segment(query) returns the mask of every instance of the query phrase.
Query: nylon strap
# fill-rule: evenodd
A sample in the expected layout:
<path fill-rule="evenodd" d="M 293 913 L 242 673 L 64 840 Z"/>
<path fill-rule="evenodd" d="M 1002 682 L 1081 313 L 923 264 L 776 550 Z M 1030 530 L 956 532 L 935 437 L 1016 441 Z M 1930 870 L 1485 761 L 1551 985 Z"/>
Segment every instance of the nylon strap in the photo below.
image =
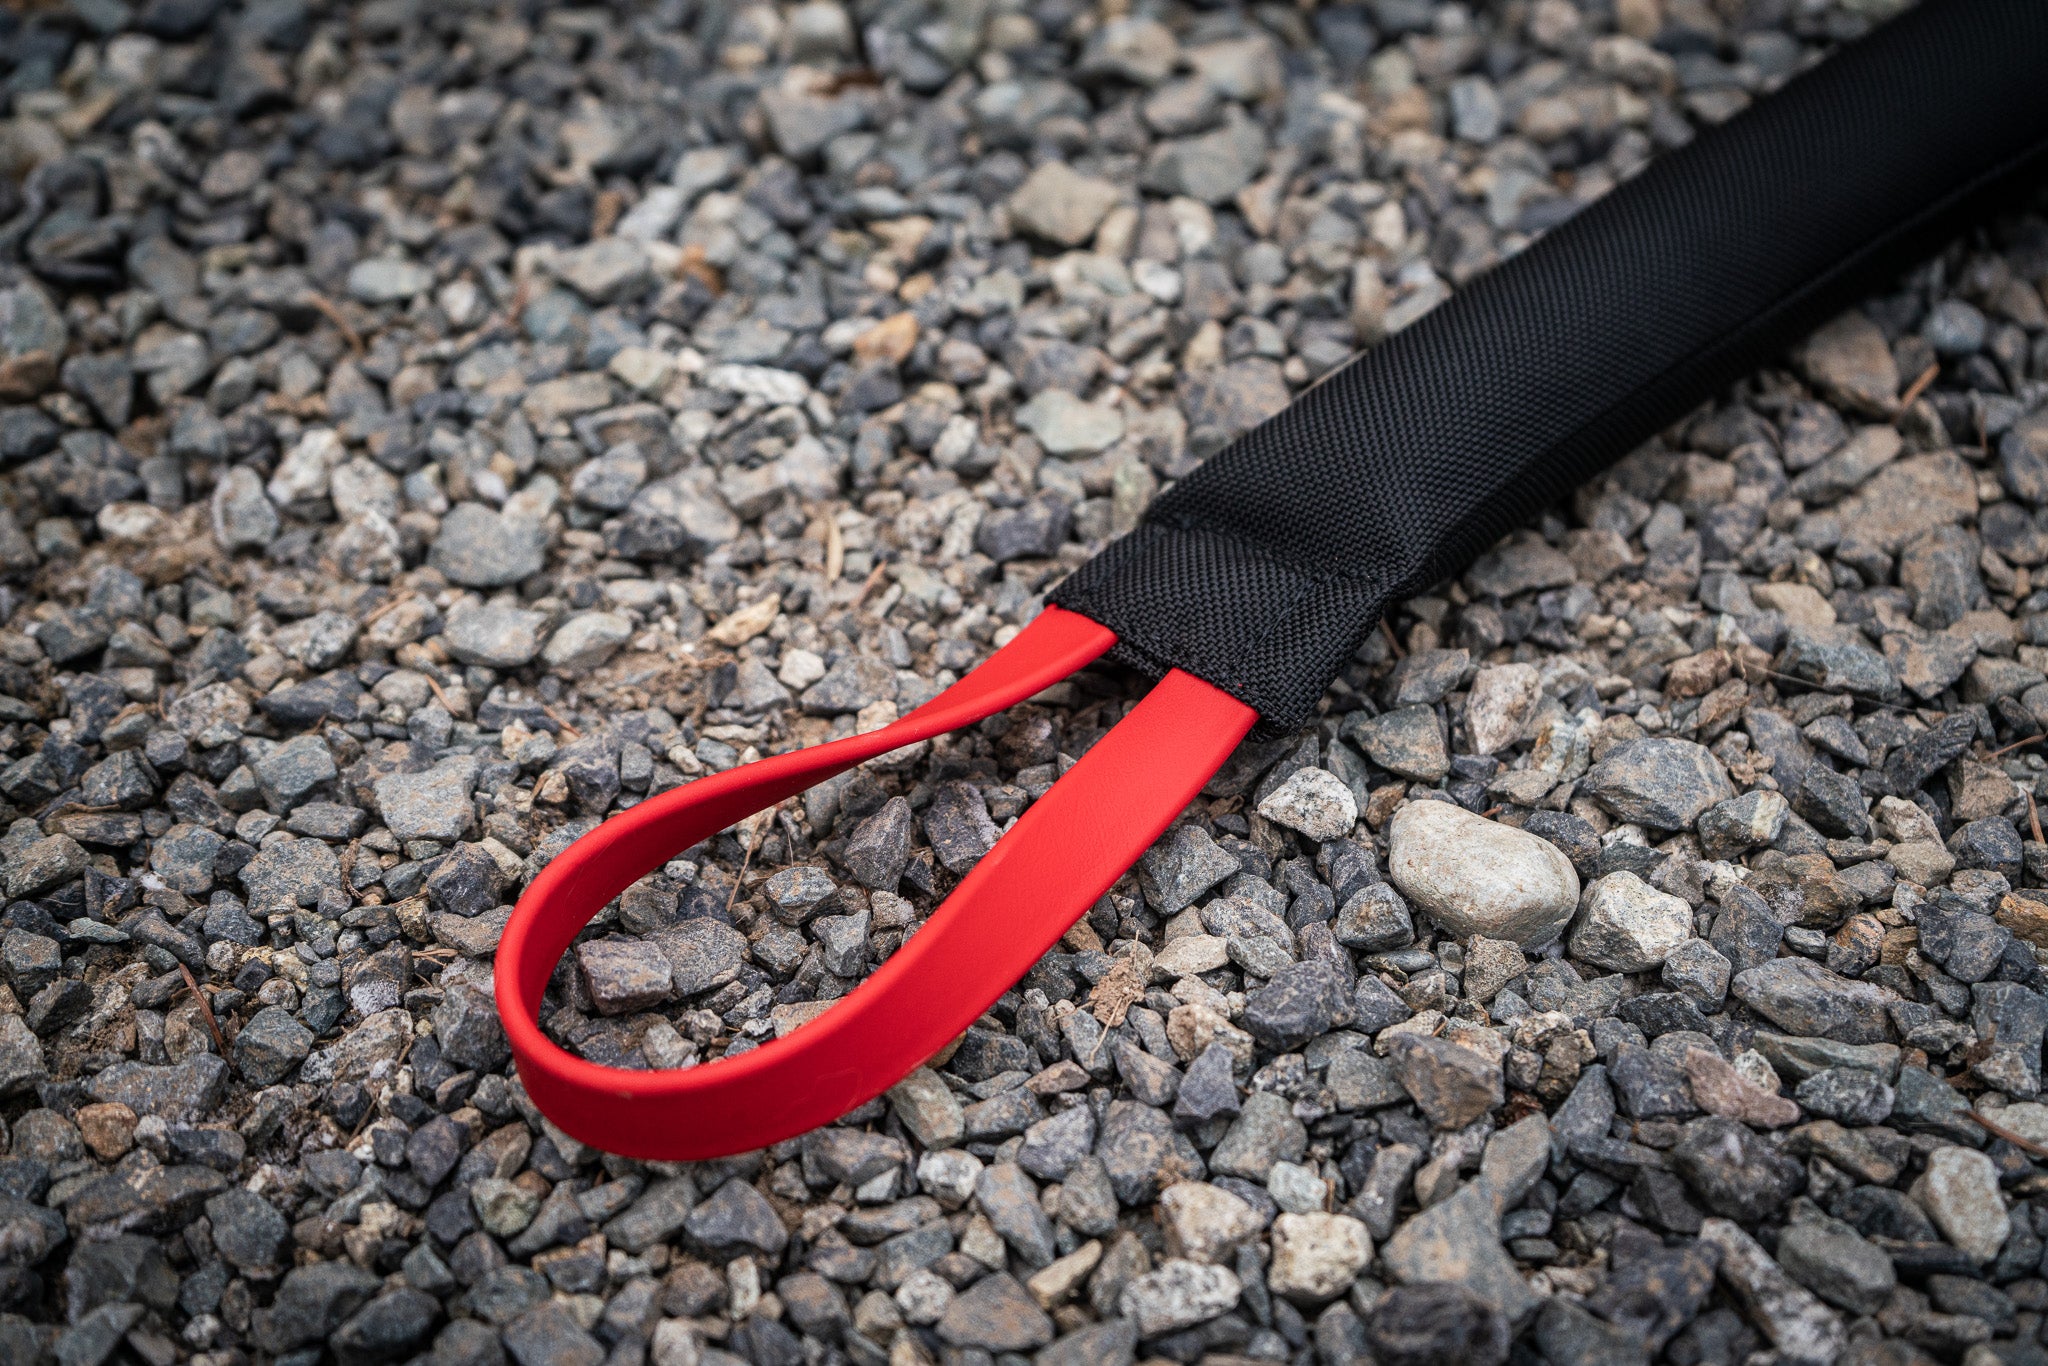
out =
<path fill-rule="evenodd" d="M 762 1147 L 828 1122 L 886 1090 L 953 1040 L 1044 954 L 1170 824 L 1249 730 L 1256 716 L 1242 704 L 1191 676 L 1171 673 L 1030 808 L 911 937 L 859 986 L 812 1021 L 749 1052 L 683 1070 L 639 1071 L 601 1066 L 568 1053 L 543 1033 L 538 1018 L 549 977 L 579 931 L 619 893 L 684 849 L 859 762 L 972 723 L 1038 692 L 1106 652 L 1115 638 L 1099 625 L 1052 607 L 963 681 L 889 727 L 702 778 L 614 816 L 549 863 L 520 898 L 497 952 L 494 978 L 497 1004 L 522 1082 L 541 1111 L 573 1137 L 605 1150 L 641 1159 L 696 1160 Z"/>

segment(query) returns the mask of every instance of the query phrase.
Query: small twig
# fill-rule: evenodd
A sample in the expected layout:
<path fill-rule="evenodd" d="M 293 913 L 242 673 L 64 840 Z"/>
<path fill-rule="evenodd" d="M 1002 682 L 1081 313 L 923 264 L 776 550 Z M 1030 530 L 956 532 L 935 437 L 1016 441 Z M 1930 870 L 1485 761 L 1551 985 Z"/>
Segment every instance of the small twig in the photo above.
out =
<path fill-rule="evenodd" d="M 1877 709 L 1904 714 L 1913 709 L 1898 704 L 1886 703 L 1858 695 L 1852 691 L 1825 687 L 1805 678 L 1765 667 L 1746 663 L 1738 658 L 1735 662 L 1735 668 L 1745 682 L 1751 682 L 1751 673 L 1796 684 L 1808 690 L 1830 696 L 1844 696 L 1865 702 Z"/>
<path fill-rule="evenodd" d="M 750 866 L 754 851 L 750 845 L 744 852 L 742 865 L 735 878 L 724 909 L 726 917 L 730 917 L 736 899 Z"/>
<path fill-rule="evenodd" d="M 610 236 L 625 208 L 623 197 L 617 190 L 605 190 L 597 196 L 594 204 L 590 236 L 594 239 Z"/>
<path fill-rule="evenodd" d="M 1994 1136 L 2007 1142 L 2035 1156 L 2048 1159 L 2048 1148 L 2034 1142 L 2006 1127 L 1988 1119 L 1974 1109 L 1965 1109 L 1962 1114 Z"/>
<path fill-rule="evenodd" d="M 876 564 L 862 584 L 853 601 L 853 606 L 858 609 L 870 594 L 880 583 L 887 570 L 887 562 Z"/>
<path fill-rule="evenodd" d="M 2030 827 L 2030 831 L 2037 844 L 2048 843 L 2043 837 L 2043 830 L 2033 794 L 2030 790 L 2026 792 Z"/>
<path fill-rule="evenodd" d="M 392 597 L 364 616 L 359 624 L 359 629 L 367 627 L 400 606 L 412 600 L 409 594 L 405 596 Z"/>
<path fill-rule="evenodd" d="M 693 243 L 685 246 L 677 267 L 677 275 L 697 280 L 714 296 L 723 294 L 725 288 L 722 273 L 709 262 L 708 254 L 701 244 Z"/>
<path fill-rule="evenodd" d="M 744 851 L 742 864 L 736 876 L 725 907 L 725 912 L 728 919 L 749 870 L 752 860 L 764 839 L 769 821 L 758 821 L 749 835 Z M 769 809 L 771 813 L 780 811 L 782 804 L 778 803 Z"/>
<path fill-rule="evenodd" d="M 353 1146 L 377 1114 L 377 1103 L 373 1102 L 366 1107 L 364 1116 L 356 1128 L 340 1146 L 344 1150 Z M 394 1072 L 404 1064 L 409 1055 L 416 1040 L 417 1035 L 408 1035 L 393 1065 Z M 389 1094 L 388 1087 L 385 1094 Z"/>
<path fill-rule="evenodd" d="M 427 683 L 431 691 L 444 710 L 453 715 L 455 709 L 439 682 L 429 673 L 423 671 L 421 675 Z"/>
<path fill-rule="evenodd" d="M 303 300 L 325 317 L 340 332 L 353 355 L 358 357 L 366 353 L 366 348 L 361 336 L 354 328 L 336 303 L 317 291 L 307 290 Z"/>
<path fill-rule="evenodd" d="M 542 709 L 543 713 L 556 723 L 563 733 L 572 741 L 581 739 L 581 731 L 555 711 L 552 706 L 543 704 Z"/>
<path fill-rule="evenodd" d="M 1935 380 L 1939 372 L 1939 362 L 1929 364 L 1912 382 L 1900 398 L 1899 407 L 1902 416 Z"/>
<path fill-rule="evenodd" d="M 1996 759 L 2025 746 L 2036 743 L 2048 738 L 2048 734 L 2037 733 L 1985 754 L 1985 759 Z"/>
<path fill-rule="evenodd" d="M 1406 658 L 1406 651 L 1399 642 L 1389 623 L 1383 618 L 1380 623 L 1380 627 L 1388 643 L 1390 650 L 1396 659 Z"/>
<path fill-rule="evenodd" d="M 76 802 L 67 802 L 44 812 L 41 818 L 45 820 L 68 814 L 108 814 L 120 812 L 122 808 L 117 805 L 97 806 Z"/>
<path fill-rule="evenodd" d="M 878 87 L 883 83 L 880 74 L 864 66 L 831 75 L 823 75 L 812 83 L 814 92 L 827 97 L 855 87 Z"/>
<path fill-rule="evenodd" d="M 198 1004 L 205 1022 L 224 1060 L 230 1055 L 227 1042 L 207 999 L 198 982 L 188 966 L 181 961 L 177 964 L 179 971 Z"/>

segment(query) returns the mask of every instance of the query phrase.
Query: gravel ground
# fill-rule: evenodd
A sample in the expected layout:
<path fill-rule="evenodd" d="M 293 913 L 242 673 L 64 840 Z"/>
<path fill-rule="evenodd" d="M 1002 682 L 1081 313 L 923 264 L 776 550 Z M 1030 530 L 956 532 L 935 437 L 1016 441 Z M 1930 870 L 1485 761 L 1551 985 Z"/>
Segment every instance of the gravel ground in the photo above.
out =
<path fill-rule="evenodd" d="M 1009 640 L 1054 583 L 1206 454 L 1633 172 L 1898 7 L 1889 0 L 1606 0 L 1233 9 L 1048 0 L 634 6 L 75 0 L 0 16 L 0 1286 L 0 1360 L 516 1366 L 1172 1362 L 1593 1363 L 2044 1363 L 2048 984 L 2047 798 L 2048 658 L 2048 222 L 1991 224 L 1699 412 L 1388 623 L 1297 736 L 1247 745 L 1159 846 L 949 1053 L 835 1127 L 718 1163 L 632 1163 L 586 1148 L 543 1120 L 512 1075 L 491 1000 L 490 949 L 526 879 L 604 814 L 736 763 L 892 720 Z M 1139 695 L 1131 678 L 1092 672 L 999 719 L 870 765 L 680 857 L 610 907 L 559 970 L 545 1027 L 583 1056 L 631 1068 L 706 1063 L 796 1027 L 892 951 L 1014 818 Z"/>

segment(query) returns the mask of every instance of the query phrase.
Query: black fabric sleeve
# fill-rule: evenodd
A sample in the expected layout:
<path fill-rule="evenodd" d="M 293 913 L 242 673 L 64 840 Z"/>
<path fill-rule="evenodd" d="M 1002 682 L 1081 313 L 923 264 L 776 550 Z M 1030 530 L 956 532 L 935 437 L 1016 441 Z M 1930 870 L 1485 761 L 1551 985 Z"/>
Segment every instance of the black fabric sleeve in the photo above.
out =
<path fill-rule="evenodd" d="M 1115 630 L 1120 659 L 1156 676 L 1180 667 L 1255 707 L 1269 729 L 1299 725 L 1390 603 L 1428 589 L 1525 519 L 1923 254 L 2041 171 L 2048 151 L 2048 0 L 1929 0 L 1648 168 L 1229 446 L 1154 502 L 1144 522 L 1059 584 L 1051 600 Z"/>

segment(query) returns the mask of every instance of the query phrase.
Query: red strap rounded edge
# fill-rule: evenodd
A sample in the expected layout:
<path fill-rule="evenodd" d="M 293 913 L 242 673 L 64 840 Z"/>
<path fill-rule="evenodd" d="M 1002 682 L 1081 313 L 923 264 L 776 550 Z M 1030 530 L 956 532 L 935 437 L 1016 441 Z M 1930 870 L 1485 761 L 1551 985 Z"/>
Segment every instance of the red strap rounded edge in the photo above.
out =
<path fill-rule="evenodd" d="M 860 985 L 813 1020 L 746 1053 L 680 1070 L 640 1071 L 600 1066 L 566 1052 L 542 1033 L 537 1015 L 552 970 L 582 927 L 625 888 L 682 850 L 807 787 L 879 754 L 970 724 L 1034 694 L 1098 657 L 1116 641 L 1109 630 L 1075 613 L 1049 607 L 1010 643 L 954 686 L 889 727 L 705 777 L 613 816 L 548 864 L 520 898 L 497 951 L 493 978 L 498 1008 L 523 1083 L 531 1099 L 562 1131 L 594 1147 L 644 1160 L 699 1160 L 760 1148 L 823 1125 L 883 1092 L 948 1044 L 1030 968 L 1166 829 L 1256 722 L 1253 709 L 1193 676 L 1174 670 L 1033 805 L 904 944 Z"/>

